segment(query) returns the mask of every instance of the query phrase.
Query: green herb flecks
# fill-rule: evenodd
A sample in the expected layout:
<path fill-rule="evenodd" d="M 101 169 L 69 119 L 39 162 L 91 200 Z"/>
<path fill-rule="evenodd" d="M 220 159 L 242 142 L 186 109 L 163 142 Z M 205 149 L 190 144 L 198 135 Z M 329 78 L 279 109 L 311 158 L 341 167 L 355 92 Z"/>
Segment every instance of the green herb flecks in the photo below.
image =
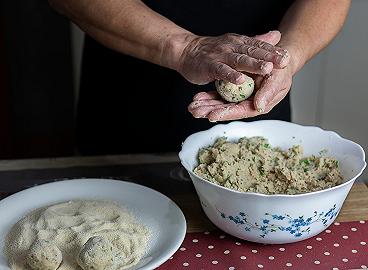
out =
<path fill-rule="evenodd" d="M 304 160 L 300 160 L 300 164 L 303 166 L 309 166 L 310 165 L 310 161 L 307 159 L 302 159 Z"/>
<path fill-rule="evenodd" d="M 333 161 L 337 169 L 339 167 L 339 163 L 338 160 L 335 160 Z"/>

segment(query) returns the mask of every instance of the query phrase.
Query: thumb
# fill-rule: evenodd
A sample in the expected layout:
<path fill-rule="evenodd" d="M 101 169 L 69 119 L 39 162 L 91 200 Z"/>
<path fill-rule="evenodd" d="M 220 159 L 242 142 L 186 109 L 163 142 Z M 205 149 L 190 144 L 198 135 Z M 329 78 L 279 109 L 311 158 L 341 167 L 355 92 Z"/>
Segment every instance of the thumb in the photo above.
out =
<path fill-rule="evenodd" d="M 259 35 L 254 36 L 254 38 L 255 38 L 262 41 L 266 42 L 274 46 L 280 41 L 281 37 L 281 33 L 279 31 L 275 30 L 276 31 L 271 31 L 267 33 Z"/>

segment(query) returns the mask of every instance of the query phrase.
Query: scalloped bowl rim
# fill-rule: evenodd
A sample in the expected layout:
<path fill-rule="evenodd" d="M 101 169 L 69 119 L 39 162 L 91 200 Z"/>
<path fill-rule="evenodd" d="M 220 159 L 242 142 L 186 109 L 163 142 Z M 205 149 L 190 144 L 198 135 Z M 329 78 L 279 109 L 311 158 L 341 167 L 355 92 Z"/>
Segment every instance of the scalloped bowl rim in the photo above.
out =
<path fill-rule="evenodd" d="M 365 160 L 365 153 L 363 148 L 358 144 L 348 139 L 344 138 L 334 131 L 326 130 L 320 127 L 308 125 L 302 125 L 294 123 L 278 120 L 257 120 L 259 121 L 247 122 L 237 121 L 233 121 L 227 124 L 218 124 L 206 130 L 200 131 L 192 134 L 188 136 L 182 144 L 182 148 L 179 153 L 179 157 L 182 165 L 188 172 L 191 176 L 196 178 L 207 184 L 220 189 L 221 190 L 243 196 L 275 197 L 296 197 L 311 196 L 317 194 L 328 192 L 342 188 L 347 185 L 356 180 L 363 172 L 367 164 Z M 351 179 L 339 185 L 325 189 L 321 190 L 298 194 L 290 195 L 292 194 L 265 194 L 253 192 L 244 192 L 231 189 L 211 182 L 197 175 L 185 164 L 183 155 L 183 151 L 185 148 L 194 138 L 202 136 L 203 134 L 210 133 L 214 131 L 222 129 L 225 127 L 230 127 L 240 125 L 259 125 L 263 123 L 281 123 L 300 128 L 311 129 L 316 129 L 323 133 L 328 133 L 332 134 L 339 140 L 358 148 L 362 158 L 363 163 L 360 169 Z"/>

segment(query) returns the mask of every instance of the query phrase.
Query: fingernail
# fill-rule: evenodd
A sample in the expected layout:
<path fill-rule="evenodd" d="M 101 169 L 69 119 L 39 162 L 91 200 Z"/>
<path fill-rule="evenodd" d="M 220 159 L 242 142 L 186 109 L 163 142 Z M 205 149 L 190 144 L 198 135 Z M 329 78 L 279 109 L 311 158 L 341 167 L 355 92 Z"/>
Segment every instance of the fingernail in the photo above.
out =
<path fill-rule="evenodd" d="M 271 72 L 273 68 L 273 64 L 270 62 L 263 62 L 261 65 L 260 69 L 262 69 L 260 70 L 267 74 Z"/>
<path fill-rule="evenodd" d="M 238 85 L 244 83 L 245 81 L 245 75 L 243 74 L 241 75 L 240 76 L 236 78 L 235 83 L 236 84 Z"/>
<path fill-rule="evenodd" d="M 264 112 L 265 108 L 266 105 L 264 100 L 259 100 L 261 101 L 256 102 L 257 110 L 259 112 Z"/>

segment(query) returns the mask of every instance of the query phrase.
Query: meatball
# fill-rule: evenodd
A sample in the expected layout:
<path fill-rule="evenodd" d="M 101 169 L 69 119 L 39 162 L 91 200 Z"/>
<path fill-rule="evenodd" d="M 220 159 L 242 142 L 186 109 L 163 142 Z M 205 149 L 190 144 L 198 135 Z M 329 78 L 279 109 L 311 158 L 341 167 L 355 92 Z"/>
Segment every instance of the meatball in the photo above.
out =
<path fill-rule="evenodd" d="M 217 91 L 223 99 L 229 102 L 240 102 L 245 100 L 251 96 L 253 92 L 254 88 L 254 80 L 250 77 L 246 76 L 246 78 L 245 82 L 239 85 L 238 85 L 228 82 L 221 80 L 216 80 L 215 84 Z"/>
<path fill-rule="evenodd" d="M 77 261 L 80 267 L 85 270 L 103 270 L 108 269 L 113 266 L 114 262 L 114 248 L 110 242 L 106 238 L 99 236 L 94 236 L 89 239 L 82 247 L 77 258 Z"/>
<path fill-rule="evenodd" d="M 32 269 L 37 270 L 56 270 L 60 265 L 62 261 L 62 254 L 58 247 L 54 244 L 48 241 L 44 240 L 36 240 L 31 246 L 27 255 L 27 263 Z"/>

